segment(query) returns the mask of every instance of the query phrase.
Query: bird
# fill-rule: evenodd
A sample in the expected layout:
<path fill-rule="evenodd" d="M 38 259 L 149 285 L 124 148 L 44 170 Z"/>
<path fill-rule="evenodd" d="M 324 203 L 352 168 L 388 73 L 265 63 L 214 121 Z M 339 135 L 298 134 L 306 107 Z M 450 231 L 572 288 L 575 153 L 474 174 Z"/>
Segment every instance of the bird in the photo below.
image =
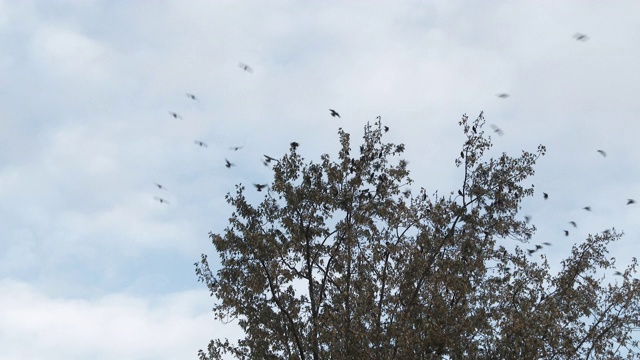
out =
<path fill-rule="evenodd" d="M 501 136 L 504 134 L 502 130 L 495 125 L 493 124 L 490 125 L 491 127 L 494 131 L 496 133 Z"/>
<path fill-rule="evenodd" d="M 571 221 L 569 222 L 572 226 L 573 225 L 574 228 L 577 228 L 577 225 L 575 221 Z"/>
<path fill-rule="evenodd" d="M 543 248 L 543 246 L 538 244 L 535 245 L 537 251 L 538 250 L 539 250 Z"/>
<path fill-rule="evenodd" d="M 524 219 L 525 217 L 525 222 L 528 223 L 530 222 L 531 218 L 531 216 L 525 216 Z"/>
<path fill-rule="evenodd" d="M 389 131 L 389 127 L 388 126 L 384 126 L 384 131 L 387 132 Z"/>
<path fill-rule="evenodd" d="M 291 142 L 290 145 L 294 150 L 299 146 L 299 143 L 295 142 Z"/>
<path fill-rule="evenodd" d="M 633 204 L 637 202 L 633 199 L 627 199 L 627 205 Z"/>
<path fill-rule="evenodd" d="M 620 271 L 616 271 L 615 270 L 614 275 L 618 276 L 622 276 L 623 275 Z"/>
<path fill-rule="evenodd" d="M 249 66 L 241 62 L 239 63 L 239 67 L 240 67 L 245 71 L 251 73 L 253 72 L 253 69 Z"/>
<path fill-rule="evenodd" d="M 236 165 L 232 163 L 229 160 L 225 159 L 225 165 L 227 168 L 231 168 L 229 167 Z"/>
<path fill-rule="evenodd" d="M 569 236 L 569 231 L 568 230 L 564 230 L 565 236 Z"/>
<path fill-rule="evenodd" d="M 332 118 L 333 117 L 337 117 L 340 118 L 340 116 L 338 112 L 332 109 L 329 109 L 331 113 Z"/>
<path fill-rule="evenodd" d="M 549 195 L 548 194 L 543 192 L 543 197 L 546 201 L 548 199 Z"/>
<path fill-rule="evenodd" d="M 591 211 L 591 207 L 589 206 L 585 206 L 587 207 L 582 208 L 587 211 Z"/>
<path fill-rule="evenodd" d="M 168 204 L 168 201 L 165 199 L 158 197 L 154 197 L 154 199 L 155 199 L 161 203 L 161 204 L 164 203 Z"/>
<path fill-rule="evenodd" d="M 272 161 L 277 161 L 277 159 L 269 156 L 267 155 L 263 155 L 265 158 L 266 160 L 264 161 L 268 163 Z"/>
<path fill-rule="evenodd" d="M 579 33 L 575 33 L 573 37 L 578 41 L 587 41 L 588 39 L 587 35 Z"/>
<path fill-rule="evenodd" d="M 195 144 L 201 147 L 205 147 L 205 148 L 209 146 L 205 143 L 201 141 L 195 140 L 197 141 L 194 141 Z"/>
<path fill-rule="evenodd" d="M 604 157 L 608 156 L 607 155 L 605 151 L 601 150 L 597 150 L 598 154 L 599 153 Z"/>
<path fill-rule="evenodd" d="M 158 189 L 166 190 L 166 188 L 162 185 L 158 183 L 154 183 L 157 188 L 158 186 Z"/>
<path fill-rule="evenodd" d="M 180 115 L 174 112 L 169 112 L 170 115 L 176 119 L 183 119 Z"/>
<path fill-rule="evenodd" d="M 228 149 L 232 150 L 237 151 L 243 148 L 243 146 L 233 146 L 235 147 L 231 147 Z"/>
<path fill-rule="evenodd" d="M 543 245 L 549 246 L 553 245 L 552 244 L 548 242 L 544 242 Z"/>
<path fill-rule="evenodd" d="M 476 125 L 473 125 L 472 128 L 472 132 L 473 130 L 474 134 L 477 134 L 477 129 Z"/>
<path fill-rule="evenodd" d="M 502 93 L 495 95 L 500 98 L 505 99 L 509 97 L 510 95 L 506 93 Z"/>
<path fill-rule="evenodd" d="M 458 190 L 458 194 L 461 196 L 463 196 L 463 192 L 460 190 Z"/>
<path fill-rule="evenodd" d="M 534 249 L 529 249 L 527 250 L 529 255 L 530 256 L 537 251 Z"/>
<path fill-rule="evenodd" d="M 460 153 L 461 158 L 464 158 L 464 153 L 462 150 Z"/>
<path fill-rule="evenodd" d="M 258 192 L 261 192 L 263 188 L 267 187 L 267 184 L 258 184 L 254 183 L 253 185 L 255 186 Z"/>
<path fill-rule="evenodd" d="M 199 100 L 195 95 L 190 93 L 186 93 L 186 96 L 195 101 L 199 102 Z"/>

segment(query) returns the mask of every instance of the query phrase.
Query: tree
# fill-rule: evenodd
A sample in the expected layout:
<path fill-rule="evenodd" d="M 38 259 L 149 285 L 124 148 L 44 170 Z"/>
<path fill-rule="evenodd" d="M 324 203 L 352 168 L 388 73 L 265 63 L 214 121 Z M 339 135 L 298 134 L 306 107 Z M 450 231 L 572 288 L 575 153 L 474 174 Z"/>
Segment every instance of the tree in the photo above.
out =
<path fill-rule="evenodd" d="M 381 122 L 365 126 L 364 139 L 357 156 L 352 154 L 349 134 L 340 129 L 341 150 L 335 163 L 325 154 L 319 163 L 306 163 L 295 147 L 273 166 L 274 180 L 262 203 L 255 207 L 247 202 L 244 186 L 238 184 L 235 195 L 227 194 L 227 200 L 235 209 L 223 234 L 210 234 L 220 260 L 220 269 L 213 273 L 205 254 L 196 265 L 196 274 L 218 300 L 213 310 L 217 318 L 235 317 L 246 335 L 236 344 L 214 338 L 206 351 L 199 351 L 200 359 L 219 359 L 226 353 L 238 359 L 574 359 L 582 358 L 610 359 L 636 356 L 638 344 L 631 336 L 633 327 L 637 327 L 640 311 L 640 283 L 631 277 L 637 268 L 635 259 L 624 273 L 621 284 L 604 284 L 597 271 L 614 268 L 614 259 L 607 258 L 607 245 L 622 236 L 614 231 L 589 236 L 584 243 L 574 246 L 558 274 L 552 274 L 543 254 L 541 263 L 533 262 L 520 247 L 510 253 L 499 243 L 504 239 L 526 243 L 537 229 L 516 217 L 523 198 L 534 194 L 534 188 L 521 185 L 533 172 L 535 161 L 546 152 L 543 145 L 534 153 L 524 152 L 516 158 L 503 154 L 497 159 L 482 160 L 492 141 L 481 131 L 485 122 L 482 114 L 471 124 L 466 114 L 459 123 L 467 138 L 455 163 L 465 174 L 458 192 L 429 195 L 424 188 L 413 194 L 405 187 L 412 184 L 406 161 L 400 158 L 405 146 L 382 142 L 384 131 Z"/>

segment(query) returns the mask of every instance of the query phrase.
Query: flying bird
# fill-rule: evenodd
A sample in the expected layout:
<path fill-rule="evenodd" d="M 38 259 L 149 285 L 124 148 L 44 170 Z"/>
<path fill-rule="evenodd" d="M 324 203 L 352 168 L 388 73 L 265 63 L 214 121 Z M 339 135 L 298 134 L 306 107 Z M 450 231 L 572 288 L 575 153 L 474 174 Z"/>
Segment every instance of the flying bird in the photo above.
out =
<path fill-rule="evenodd" d="M 572 226 L 573 225 L 574 228 L 577 228 L 577 225 L 575 221 L 571 221 L 569 222 Z"/>
<path fill-rule="evenodd" d="M 633 199 L 628 199 L 627 201 L 627 205 L 633 204 L 637 202 Z"/>
<path fill-rule="evenodd" d="M 340 118 L 340 116 L 338 112 L 332 109 L 329 109 L 331 113 L 332 118 L 333 117 L 337 117 Z"/>
<path fill-rule="evenodd" d="M 186 93 L 186 96 L 195 101 L 199 102 L 199 100 L 194 94 Z"/>
<path fill-rule="evenodd" d="M 575 33 L 573 37 L 578 41 L 583 41 L 583 42 L 588 40 L 588 39 L 587 35 L 579 33 Z"/>
<path fill-rule="evenodd" d="M 299 143 L 295 142 L 291 142 L 290 145 L 294 150 L 299 146 Z"/>
<path fill-rule="evenodd" d="M 158 197 L 154 197 L 154 199 L 160 202 L 161 204 L 164 203 L 168 204 L 168 201 L 163 198 Z"/>
<path fill-rule="evenodd" d="M 616 271 L 615 270 L 614 275 L 618 276 L 622 276 L 623 275 L 620 271 Z"/>
<path fill-rule="evenodd" d="M 501 136 L 505 133 L 499 128 L 496 125 L 492 124 L 490 126 L 494 131 L 496 133 Z"/>
<path fill-rule="evenodd" d="M 265 160 L 266 162 L 277 161 L 277 159 L 269 156 L 267 155 L 262 155 L 264 156 L 266 160 Z"/>
<path fill-rule="evenodd" d="M 228 149 L 232 150 L 237 151 L 243 148 L 243 146 L 233 146 L 235 147 L 231 147 Z"/>
<path fill-rule="evenodd" d="M 585 206 L 587 207 L 582 208 L 587 211 L 591 211 L 591 207 L 589 206 Z"/>
<path fill-rule="evenodd" d="M 548 194 L 543 192 L 543 197 L 546 201 L 548 199 L 549 195 Z"/>
<path fill-rule="evenodd" d="M 473 130 L 474 134 L 477 134 L 477 129 L 476 125 L 473 125 L 472 128 L 472 132 Z"/>
<path fill-rule="evenodd" d="M 604 157 L 608 156 L 607 155 L 605 151 L 601 150 L 597 150 L 598 154 L 599 153 Z"/>
<path fill-rule="evenodd" d="M 387 132 L 389 131 L 389 127 L 388 126 L 384 126 L 384 131 Z"/>
<path fill-rule="evenodd" d="M 564 230 L 565 236 L 569 236 L 569 231 L 568 230 Z"/>
<path fill-rule="evenodd" d="M 158 186 L 158 189 L 166 190 L 166 188 L 162 185 L 158 183 L 154 183 L 157 188 Z"/>
<path fill-rule="evenodd" d="M 525 216 L 524 219 L 525 217 L 525 222 L 528 223 L 530 222 L 531 218 L 531 216 Z"/>
<path fill-rule="evenodd" d="M 229 167 L 236 165 L 232 163 L 229 160 L 225 159 L 225 165 L 227 168 L 231 168 Z"/>
<path fill-rule="evenodd" d="M 505 99 L 509 97 L 510 95 L 506 93 L 502 93 L 495 95 L 500 98 Z"/>
<path fill-rule="evenodd" d="M 544 242 L 543 245 L 549 246 L 553 245 L 552 244 L 548 242 Z"/>
<path fill-rule="evenodd" d="M 180 115 L 174 112 L 169 112 L 170 115 L 176 119 L 183 119 Z"/>
<path fill-rule="evenodd" d="M 253 69 L 249 66 L 241 62 L 239 63 L 239 67 L 243 69 L 245 71 L 251 73 L 253 72 Z"/>
<path fill-rule="evenodd" d="M 267 184 L 254 184 L 256 183 L 252 184 L 255 186 L 258 192 L 261 192 L 263 188 L 267 187 Z"/>
<path fill-rule="evenodd" d="M 205 148 L 209 146 L 205 143 L 201 141 L 195 140 L 197 141 L 194 141 L 195 144 L 201 147 L 205 147 Z"/>

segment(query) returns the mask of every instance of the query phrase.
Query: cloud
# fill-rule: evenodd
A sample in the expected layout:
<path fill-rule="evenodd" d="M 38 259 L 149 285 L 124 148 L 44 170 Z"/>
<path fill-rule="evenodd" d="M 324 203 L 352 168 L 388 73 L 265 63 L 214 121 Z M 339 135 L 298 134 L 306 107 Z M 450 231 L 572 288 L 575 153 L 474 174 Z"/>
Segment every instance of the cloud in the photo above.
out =
<path fill-rule="evenodd" d="M 232 329 L 233 325 L 222 325 L 215 322 L 209 308 L 209 298 L 206 291 L 189 291 L 168 294 L 152 299 L 116 293 L 94 299 L 70 299 L 50 297 L 25 283 L 6 279 L 0 281 L 0 358 L 5 359 L 123 359 L 166 359 L 195 358 L 198 349 L 205 348 L 213 336 L 226 336 L 231 339 L 238 334 L 238 329 Z"/>

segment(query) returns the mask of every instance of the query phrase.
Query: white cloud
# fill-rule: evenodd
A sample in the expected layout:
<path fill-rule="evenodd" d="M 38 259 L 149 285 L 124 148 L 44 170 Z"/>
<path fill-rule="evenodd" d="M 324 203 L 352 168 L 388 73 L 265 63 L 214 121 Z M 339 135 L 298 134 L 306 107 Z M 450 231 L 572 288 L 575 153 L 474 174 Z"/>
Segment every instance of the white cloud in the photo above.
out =
<path fill-rule="evenodd" d="M 198 349 L 205 348 L 213 336 L 226 336 L 232 339 L 238 335 L 238 330 L 229 325 L 222 326 L 214 321 L 208 305 L 209 299 L 206 291 L 189 291 L 164 295 L 157 298 L 142 298 L 118 293 L 91 300 L 52 298 L 25 283 L 5 279 L 0 282 L 0 334 L 0 358 L 5 359 L 162 359 L 195 358 Z"/>

